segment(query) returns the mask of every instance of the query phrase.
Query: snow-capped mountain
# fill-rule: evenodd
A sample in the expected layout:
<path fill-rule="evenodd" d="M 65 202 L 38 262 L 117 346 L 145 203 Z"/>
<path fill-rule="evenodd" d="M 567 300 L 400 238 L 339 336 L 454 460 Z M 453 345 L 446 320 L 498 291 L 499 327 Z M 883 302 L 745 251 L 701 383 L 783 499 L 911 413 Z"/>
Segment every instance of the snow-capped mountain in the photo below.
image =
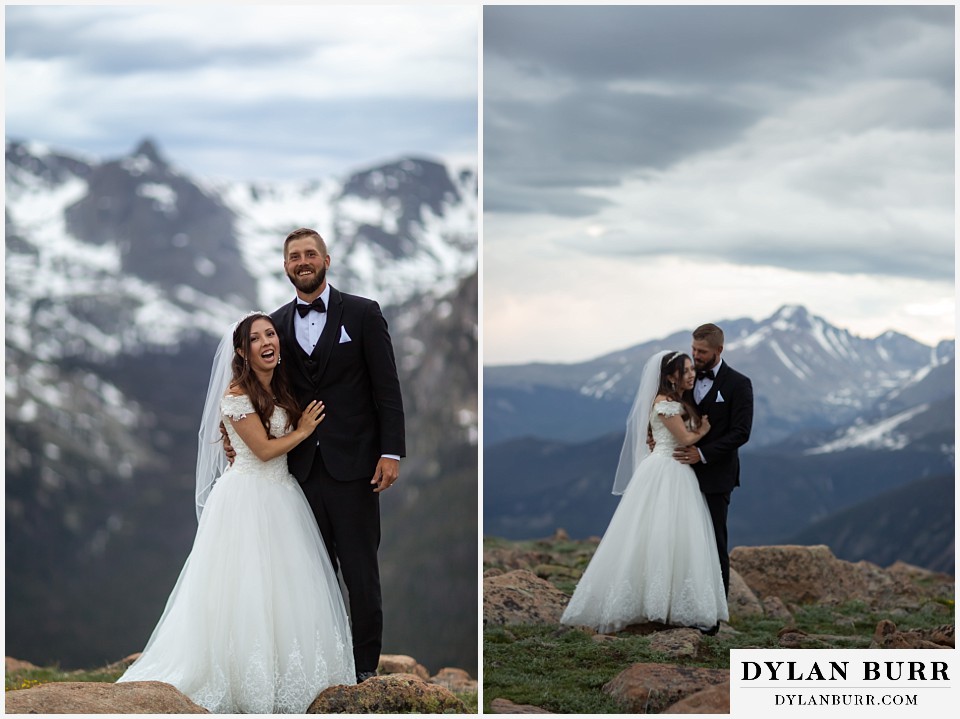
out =
<path fill-rule="evenodd" d="M 737 319 L 718 322 L 725 332 L 724 360 L 752 379 L 755 397 L 755 414 L 752 446 L 772 444 L 803 430 L 843 427 L 873 411 L 876 404 L 893 401 L 906 387 L 954 358 L 953 340 L 932 348 L 898 333 L 888 332 L 876 338 L 859 337 L 798 306 L 785 306 L 764 320 Z M 484 373 L 486 443 L 529 434 L 547 438 L 584 440 L 621 429 L 646 359 L 658 349 L 673 348 L 689 351 L 690 330 L 683 330 L 663 339 L 648 342 L 583 363 L 563 365 L 540 364 L 486 367 Z M 556 408 L 565 403 L 571 411 L 564 412 L 562 422 L 557 422 Z M 947 391 L 941 382 L 938 396 L 953 395 L 952 377 Z"/>
<path fill-rule="evenodd" d="M 282 240 L 289 231 L 299 226 L 315 227 L 327 240 L 332 259 L 330 281 L 344 291 L 377 298 L 384 305 L 398 304 L 424 290 L 444 294 L 477 267 L 477 200 L 475 171 L 465 168 L 451 177 L 444 165 L 428 160 L 408 158 L 355 173 L 347 178 L 298 183 L 211 183 L 169 165 L 153 142 L 145 139 L 129 157 L 101 162 L 27 143 L 6 143 L 7 323 L 16 347 L 43 339 L 33 350 L 43 357 L 84 354 L 96 359 L 147 345 L 173 345 L 200 332 L 218 336 L 241 312 L 256 308 L 271 311 L 294 295 L 282 268 Z"/>
<path fill-rule="evenodd" d="M 384 502 L 384 535 L 394 537 L 383 549 L 384 588 L 398 598 L 385 642 L 437 665 L 472 666 L 476 656 L 476 626 L 462 626 L 457 607 L 476 598 L 475 571 L 464 580 L 462 555 L 476 556 L 476 531 L 467 524 L 429 524 L 438 502 L 476 513 L 477 184 L 475 168 L 451 169 L 423 158 L 399 158 L 345 176 L 298 183 L 215 182 L 171 165 L 154 142 L 145 139 L 129 156 L 106 160 L 8 139 L 6 155 L 6 487 L 8 612 L 19 617 L 6 638 L 19 657 L 74 666 L 114 660 L 142 646 L 186 555 L 196 527 L 192 501 L 198 420 L 216 342 L 238 317 L 252 309 L 271 311 L 294 296 L 282 269 L 282 241 L 290 230 L 306 225 L 325 237 L 333 261 L 327 277 L 338 289 L 378 299 L 390 324 L 409 421 L 404 490 Z M 430 583 L 420 580 L 415 593 L 407 586 L 418 574 L 416 543 L 424 538 L 444 549 L 432 557 Z M 443 642 L 406 620 L 419 611 L 404 602 L 416 599 L 434 609 L 432 620 Z M 131 585 L 143 596 L 128 602 Z M 406 528 L 429 525 L 419 536 Z"/>

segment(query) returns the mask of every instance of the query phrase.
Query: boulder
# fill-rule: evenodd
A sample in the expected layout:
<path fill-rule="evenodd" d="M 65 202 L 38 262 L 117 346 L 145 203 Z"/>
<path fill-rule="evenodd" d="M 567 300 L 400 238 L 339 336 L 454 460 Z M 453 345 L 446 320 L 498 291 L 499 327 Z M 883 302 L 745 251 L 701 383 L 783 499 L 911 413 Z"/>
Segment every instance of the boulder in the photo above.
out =
<path fill-rule="evenodd" d="M 696 657 L 703 643 L 703 634 L 697 629 L 684 627 L 667 630 L 653 634 L 650 640 L 650 649 L 666 655 L 674 659 L 691 658 Z"/>
<path fill-rule="evenodd" d="M 441 669 L 438 673 L 429 679 L 430 683 L 441 686 L 453 692 L 461 693 L 478 691 L 478 684 L 477 680 L 472 678 L 469 673 L 462 669 L 446 667 Z"/>
<path fill-rule="evenodd" d="M 410 674 L 395 674 L 370 678 L 358 685 L 339 685 L 328 688 L 322 692 L 307 710 L 307 714 L 321 714 L 340 713 L 355 714 L 386 713 L 466 713 L 466 707 L 463 702 L 444 687 L 426 682 L 418 676 Z"/>
<path fill-rule="evenodd" d="M 894 622 L 887 620 L 881 620 L 876 627 L 870 648 L 893 649 L 950 649 L 955 648 L 954 627 L 948 625 L 937 627 L 931 630 L 914 630 L 904 631 L 898 630 Z"/>
<path fill-rule="evenodd" d="M 568 601 L 568 597 L 553 585 L 527 570 L 514 570 L 499 576 L 483 578 L 483 617 L 484 625 L 535 624 L 558 624 L 563 611 Z"/>
<path fill-rule="evenodd" d="M 790 625 L 794 624 L 794 617 L 784 604 L 780 597 L 774 596 L 769 596 L 764 598 L 762 605 L 763 612 L 765 616 L 783 621 L 786 625 Z"/>
<path fill-rule="evenodd" d="M 761 616 L 764 611 L 760 601 L 738 572 L 731 568 L 730 575 L 730 582 L 728 598 L 728 605 L 729 613 L 732 618 Z"/>
<path fill-rule="evenodd" d="M 778 643 L 780 647 L 795 649 L 804 648 L 806 645 L 809 649 L 809 635 L 806 633 L 794 627 L 786 627 L 778 632 Z"/>
<path fill-rule="evenodd" d="M 28 671 L 40 669 L 41 668 L 27 661 L 7 656 L 5 658 L 5 673 L 9 674 L 20 671 Z"/>
<path fill-rule="evenodd" d="M 492 713 L 501 714 L 521 714 L 552 713 L 547 710 L 531 705 L 519 705 L 503 698 L 494 698 L 490 704 Z"/>
<path fill-rule="evenodd" d="M 867 595 L 868 585 L 863 573 L 853 564 L 836 558 L 826 545 L 807 546 L 784 545 L 761 547 L 736 547 L 730 554 L 731 564 L 760 599 L 777 595 L 783 602 L 801 604 L 842 602 L 854 599 L 870 600 Z"/>
<path fill-rule="evenodd" d="M 721 684 L 729 681 L 729 670 L 724 670 L 653 663 L 638 663 L 627 668 L 604 686 L 603 691 L 611 697 L 626 713 L 658 713 L 681 700 L 713 685 Z"/>
<path fill-rule="evenodd" d="M 204 708 L 196 704 L 170 684 L 159 682 L 142 682 L 107 683 L 99 682 L 54 682 L 22 690 L 5 692 L 5 712 L 9 714 L 163 714 L 208 713 Z"/>
<path fill-rule="evenodd" d="M 685 698 L 667 708 L 662 714 L 730 714 L 730 689 L 729 680 L 722 683 L 708 687 Z"/>
<path fill-rule="evenodd" d="M 377 673 L 382 675 L 403 674 L 412 674 L 426 680 L 430 678 L 429 671 L 412 657 L 405 655 L 384 655 L 382 654 L 379 659 Z"/>

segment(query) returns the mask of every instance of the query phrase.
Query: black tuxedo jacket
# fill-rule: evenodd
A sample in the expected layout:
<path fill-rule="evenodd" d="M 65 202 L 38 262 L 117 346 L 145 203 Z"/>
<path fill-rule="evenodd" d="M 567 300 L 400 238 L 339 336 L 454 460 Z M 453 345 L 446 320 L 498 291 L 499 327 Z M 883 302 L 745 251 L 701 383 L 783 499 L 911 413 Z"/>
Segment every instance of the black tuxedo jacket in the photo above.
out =
<path fill-rule="evenodd" d="M 698 406 L 701 415 L 708 416 L 712 429 L 696 444 L 706 463 L 700 462 L 693 465 L 701 490 L 705 494 L 727 493 L 739 485 L 740 467 L 738 449 L 748 441 L 752 427 L 753 411 L 753 392 L 751 379 L 732 369 L 725 360 L 721 365 L 709 391 Z M 694 403 L 692 389 L 689 394 L 689 402 Z"/>
<path fill-rule="evenodd" d="M 307 356 L 297 341 L 293 322 L 296 300 L 279 308 L 272 315 L 281 343 L 282 369 L 291 385 L 295 397 L 302 408 L 315 398 L 324 401 L 326 417 L 311 436 L 288 453 L 288 469 L 301 483 L 307 480 L 317 451 L 321 455 L 328 471 L 334 479 L 342 481 L 371 478 L 382 454 L 405 456 L 405 437 L 403 407 L 394 353 L 386 322 L 377 302 L 340 292 L 331 286 L 325 327 L 311 355 Z"/>

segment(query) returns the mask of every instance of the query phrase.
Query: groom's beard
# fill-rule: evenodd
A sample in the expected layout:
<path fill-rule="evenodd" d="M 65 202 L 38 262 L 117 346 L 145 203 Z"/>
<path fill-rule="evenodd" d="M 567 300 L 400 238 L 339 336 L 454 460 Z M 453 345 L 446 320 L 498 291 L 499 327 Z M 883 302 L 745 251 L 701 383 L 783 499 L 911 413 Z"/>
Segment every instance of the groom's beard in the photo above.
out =
<path fill-rule="evenodd" d="M 313 276 L 301 277 L 296 274 L 296 270 L 292 273 L 288 273 L 288 277 L 297 290 L 308 295 L 314 292 L 324 283 L 326 268 L 324 267 L 317 272 Z"/>

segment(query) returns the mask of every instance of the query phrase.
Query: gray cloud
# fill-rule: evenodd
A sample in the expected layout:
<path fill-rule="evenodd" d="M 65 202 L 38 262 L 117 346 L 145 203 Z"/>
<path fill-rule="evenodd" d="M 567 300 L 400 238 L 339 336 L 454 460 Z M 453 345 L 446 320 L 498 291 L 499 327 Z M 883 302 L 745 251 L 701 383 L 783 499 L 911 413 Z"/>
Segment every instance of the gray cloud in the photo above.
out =
<path fill-rule="evenodd" d="M 501 183 L 494 183 L 484 189 L 484 212 L 522 213 L 537 213 L 569 218 L 587 217 L 612 204 L 609 200 L 599 197 L 587 195 L 574 189 L 561 189 L 544 192 L 521 185 L 505 185 Z"/>
<path fill-rule="evenodd" d="M 719 147 L 731 141 L 759 115 L 754 110 L 711 96 L 675 97 L 629 92 L 615 92 L 585 85 L 552 101 L 533 103 L 516 100 L 492 101 L 485 104 L 485 163 L 494 178 L 515 177 L 531 188 L 547 189 L 559 186 L 583 186 L 614 185 L 625 172 L 638 168 L 663 168 L 698 151 Z M 499 127 L 520 126 L 519 132 L 499 128 Z"/>
<path fill-rule="evenodd" d="M 918 32 L 925 25 L 952 30 L 953 9 L 947 6 L 570 6 L 487 6 L 484 11 L 484 50 L 535 66 L 548 67 L 577 78 L 660 78 L 671 82 L 734 83 L 755 80 L 798 83 L 838 71 L 838 66 L 859 65 L 864 50 L 890 50 L 889 26 L 906 24 L 907 32 Z M 952 51 L 948 71 L 936 79 L 952 83 Z M 902 28 L 893 39 L 904 41 Z M 949 58 L 939 55 L 938 64 Z"/>
<path fill-rule="evenodd" d="M 188 33 L 174 33 L 167 39 L 142 37 L 137 34 L 123 34 L 123 23 L 138 19 L 137 9 L 110 7 L 108 13 L 98 14 L 75 12 L 50 13 L 48 9 L 31 7 L 7 14 L 6 31 L 6 56 L 13 59 L 26 58 L 37 60 L 69 59 L 77 72 L 109 76 L 143 73 L 171 73 L 194 72 L 206 66 L 229 67 L 242 67 L 254 62 L 261 64 L 286 63 L 306 59 L 323 45 L 317 42 L 279 42 L 274 38 L 235 40 L 227 43 L 222 36 L 215 45 L 201 35 L 193 36 Z M 184 14 L 182 22 L 191 23 L 190 15 Z"/>
<path fill-rule="evenodd" d="M 954 61 L 953 8 L 945 6 L 610 6 L 601 7 L 487 6 L 484 15 L 485 71 L 484 141 L 485 211 L 510 215 L 542 215 L 591 220 L 592 236 L 552 242 L 572 251 L 617 258 L 664 256 L 703 257 L 705 247 L 719 261 L 813 271 L 950 280 L 953 272 L 953 195 Z M 550 225 L 550 238 L 563 234 L 557 225 Z"/>
<path fill-rule="evenodd" d="M 484 13 L 485 85 L 485 169 L 489 197 L 520 194 L 529 201 L 496 202 L 487 207 L 490 211 L 537 212 L 566 202 L 552 187 L 583 188 L 617 184 L 627 174 L 648 168 L 662 169 L 702 152 L 735 143 L 749 126 L 778 112 L 785 104 L 850 85 L 899 81 L 930 86 L 938 96 L 866 103 L 835 121 L 834 132 L 866 132 L 883 128 L 945 129 L 954 127 L 952 7 L 845 6 L 520 6 L 487 6 Z M 600 210 L 607 205 L 595 199 L 579 208 Z"/>
<path fill-rule="evenodd" d="M 477 141 L 476 64 L 476 8 L 395 6 L 390 8 L 297 6 L 11 6 L 6 9 L 6 131 L 9 137 L 36 140 L 61 148 L 110 158 L 129 152 L 143 136 L 154 137 L 172 160 L 189 172 L 241 179 L 311 179 L 406 153 L 475 163 Z M 409 31 L 422 26 L 429 35 L 421 38 Z"/>

